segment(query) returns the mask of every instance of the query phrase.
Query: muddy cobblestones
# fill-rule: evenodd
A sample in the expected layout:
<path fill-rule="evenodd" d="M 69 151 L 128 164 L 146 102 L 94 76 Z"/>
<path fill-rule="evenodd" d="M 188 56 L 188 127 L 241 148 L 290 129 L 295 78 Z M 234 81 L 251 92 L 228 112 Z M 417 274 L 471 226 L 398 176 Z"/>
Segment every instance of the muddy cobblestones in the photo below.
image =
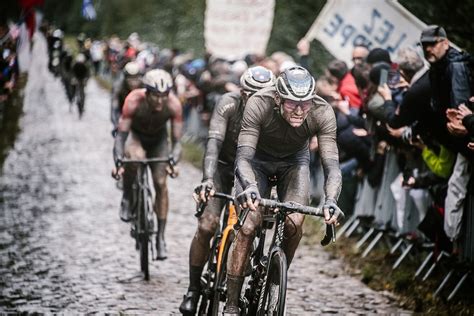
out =
<path fill-rule="evenodd" d="M 180 176 L 176 179 L 169 179 L 170 195 L 170 209 L 166 237 L 169 253 L 168 260 L 151 262 L 149 282 L 144 281 L 139 271 L 138 256 L 131 237 L 129 225 L 118 220 L 118 208 L 121 194 L 110 175 L 112 143 L 108 93 L 100 88 L 94 80 L 90 80 L 86 90 L 86 107 L 83 119 L 79 120 L 74 108 L 71 112 L 59 81 L 49 76 L 39 78 L 31 73 L 26 92 L 24 109 L 25 114 L 21 121 L 22 130 L 13 149 L 6 160 L 0 180 L 0 314 L 9 312 L 131 314 L 176 315 L 178 306 L 188 284 L 188 248 L 196 226 L 193 202 L 190 193 L 201 176 L 200 172 L 188 164 L 182 162 Z M 287 311 L 289 315 L 335 314 L 359 315 L 373 313 L 404 313 L 391 298 L 371 290 L 356 279 L 346 275 L 341 262 L 333 259 L 318 246 L 302 245 L 290 270 Z M 326 272 L 327 267 L 331 267 L 331 273 Z"/>

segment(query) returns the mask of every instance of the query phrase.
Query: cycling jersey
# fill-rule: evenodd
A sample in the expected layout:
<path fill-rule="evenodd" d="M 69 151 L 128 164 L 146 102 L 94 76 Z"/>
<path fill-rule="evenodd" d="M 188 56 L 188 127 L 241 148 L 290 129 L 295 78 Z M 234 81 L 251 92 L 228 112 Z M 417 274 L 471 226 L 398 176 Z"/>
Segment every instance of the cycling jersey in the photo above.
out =
<path fill-rule="evenodd" d="M 341 179 L 338 161 L 338 152 L 336 140 L 336 121 L 334 112 L 330 105 L 322 99 L 315 95 L 313 99 L 313 106 L 302 125 L 298 127 L 293 127 L 281 116 L 279 106 L 275 103 L 276 90 L 273 86 L 260 90 L 249 99 L 246 105 L 242 121 L 242 126 L 238 141 L 236 168 L 236 175 L 244 188 L 250 184 L 254 184 L 258 182 L 251 164 L 258 160 L 268 163 L 277 162 L 294 162 L 300 165 L 309 166 L 308 150 L 309 152 L 309 139 L 314 135 L 318 136 L 319 149 L 326 178 L 326 198 L 337 200 L 341 187 Z M 304 181 L 309 181 L 309 177 L 305 177 Z M 303 188 L 310 187 L 304 183 Z"/>
<path fill-rule="evenodd" d="M 182 123 L 182 109 L 179 101 L 175 95 L 171 92 L 168 97 L 168 100 L 161 111 L 157 111 L 152 107 L 147 104 L 146 97 L 146 89 L 136 89 L 129 93 L 129 94 L 125 100 L 122 112 L 122 119 L 131 119 L 131 131 L 139 135 L 144 141 L 152 142 L 155 139 L 159 139 L 162 133 L 166 133 L 166 122 L 171 119 L 175 123 Z"/>
<path fill-rule="evenodd" d="M 219 155 L 219 160 L 224 163 L 233 165 L 235 159 L 238 137 L 240 130 L 244 107 L 240 94 L 236 92 L 231 92 L 223 95 L 219 102 L 215 106 L 210 124 L 210 126 L 208 138 L 214 138 L 223 142 Z"/>

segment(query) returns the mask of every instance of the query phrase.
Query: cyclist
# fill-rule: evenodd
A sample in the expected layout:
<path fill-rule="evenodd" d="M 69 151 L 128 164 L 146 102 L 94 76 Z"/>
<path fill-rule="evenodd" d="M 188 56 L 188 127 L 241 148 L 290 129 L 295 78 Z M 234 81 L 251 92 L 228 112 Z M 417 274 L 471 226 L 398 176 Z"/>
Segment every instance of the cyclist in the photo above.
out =
<path fill-rule="evenodd" d="M 80 115 L 81 117 L 84 110 L 85 94 L 85 88 L 90 75 L 89 70 L 85 54 L 80 53 L 75 56 L 74 62 L 72 66 L 72 83 L 71 81 L 72 89 L 72 96 L 76 98 L 76 102 L 78 102 L 78 106 Z"/>
<path fill-rule="evenodd" d="M 131 91 L 125 100 L 119 123 L 113 151 L 116 167 L 111 174 L 124 177 L 124 187 L 120 213 L 121 220 L 128 222 L 135 217 L 131 208 L 131 199 L 132 187 L 137 168 L 127 164 L 125 169 L 120 165 L 120 161 L 124 156 L 131 159 L 139 159 L 170 156 L 175 164 L 179 161 L 181 150 L 180 140 L 182 131 L 182 109 L 180 101 L 172 91 L 173 83 L 170 74 L 160 68 L 148 72 L 144 75 L 143 82 L 144 88 Z M 168 190 L 166 182 L 167 176 L 170 171 L 165 164 L 152 164 L 153 181 L 156 193 L 155 210 L 158 220 L 158 231 L 156 239 L 157 259 L 162 260 L 167 259 L 166 245 L 164 235 L 168 210 Z M 169 155 L 167 124 L 169 120 L 171 124 L 171 136 L 172 148 Z"/>
<path fill-rule="evenodd" d="M 248 68 L 240 78 L 241 92 L 231 92 L 224 94 L 213 110 L 203 164 L 203 177 L 202 182 L 195 190 L 199 194 L 194 194 L 196 201 L 207 202 L 206 193 L 212 194 L 216 191 L 230 194 L 233 186 L 234 174 L 233 170 L 237 146 L 237 141 L 241 126 L 241 122 L 246 102 L 251 95 L 263 88 L 273 86 L 274 82 L 274 76 L 272 72 L 261 66 Z M 210 241 L 219 225 L 220 214 L 225 202 L 219 199 L 211 199 L 199 220 L 197 230 L 190 247 L 189 262 L 190 284 L 187 292 L 179 309 L 184 315 L 194 315 L 200 295 L 200 280 L 204 265 L 209 255 L 209 249 Z"/>
<path fill-rule="evenodd" d="M 338 150 L 336 142 L 336 119 L 331 106 L 315 94 L 315 80 L 306 69 L 294 65 L 281 73 L 277 79 L 274 87 L 263 89 L 250 98 L 245 109 L 242 121 L 242 126 L 238 141 L 235 170 L 235 183 L 238 203 L 244 208 L 248 207 L 251 211 L 231 246 L 227 270 L 227 298 L 225 315 L 238 315 L 239 311 L 238 305 L 240 292 L 244 277 L 244 271 L 256 230 L 262 224 L 262 214 L 257 209 L 260 196 L 268 197 L 270 195 L 271 183 L 275 183 L 280 201 L 293 201 L 307 206 L 309 200 L 309 141 L 315 134 L 318 138 L 320 154 L 325 176 L 325 202 L 323 206 L 326 224 L 337 223 L 340 211 L 336 203 L 341 187 L 341 176 L 338 160 Z M 283 247 L 290 265 L 302 234 L 303 215 L 295 213 L 288 216 L 285 227 Z M 334 209 L 334 215 L 330 216 L 329 209 Z"/>
<path fill-rule="evenodd" d="M 117 127 L 120 116 L 122 112 L 122 108 L 126 97 L 132 90 L 136 89 L 141 88 L 142 84 L 141 78 L 143 74 L 142 73 L 139 64 L 136 62 L 128 62 L 124 67 L 123 71 L 123 75 L 118 78 L 114 83 L 112 88 L 111 109 L 111 119 L 115 130 Z"/>

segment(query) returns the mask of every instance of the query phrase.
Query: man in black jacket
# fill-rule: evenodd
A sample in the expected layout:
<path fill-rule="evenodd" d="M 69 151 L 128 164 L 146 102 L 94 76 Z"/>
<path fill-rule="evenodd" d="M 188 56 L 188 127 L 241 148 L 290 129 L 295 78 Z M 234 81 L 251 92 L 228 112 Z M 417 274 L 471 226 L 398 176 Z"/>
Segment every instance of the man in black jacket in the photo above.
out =
<path fill-rule="evenodd" d="M 452 136 L 439 140 L 443 142 L 450 141 L 454 143 L 460 142 L 466 149 L 469 142 L 467 131 L 463 126 L 461 121 L 456 119 L 456 109 L 462 104 L 469 104 L 469 99 L 472 95 L 470 84 L 470 74 L 468 64 L 470 58 L 469 54 L 461 52 L 450 46 L 446 32 L 441 26 L 431 25 L 423 30 L 420 40 L 426 60 L 430 63 L 431 67 L 429 74 L 431 87 L 431 106 L 434 111 L 436 119 L 442 122 L 443 130 L 437 132 L 442 136 L 447 136 L 446 129 Z M 444 228 L 446 233 L 451 240 L 458 240 L 461 224 L 464 200 L 467 186 L 470 176 L 468 170 L 472 156 L 472 152 L 460 150 L 454 168 L 453 173 L 448 183 L 448 192 L 445 204 L 445 217 Z"/>

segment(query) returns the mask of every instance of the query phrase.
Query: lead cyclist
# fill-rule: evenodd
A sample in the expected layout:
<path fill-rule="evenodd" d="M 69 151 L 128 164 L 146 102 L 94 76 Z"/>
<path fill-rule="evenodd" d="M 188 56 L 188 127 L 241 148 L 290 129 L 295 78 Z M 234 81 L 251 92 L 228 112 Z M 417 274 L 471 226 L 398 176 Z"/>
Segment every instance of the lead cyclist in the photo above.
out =
<path fill-rule="evenodd" d="M 333 108 L 315 93 L 315 80 L 306 69 L 296 66 L 283 71 L 277 79 L 274 87 L 262 89 L 250 98 L 245 109 L 242 121 L 242 126 L 238 141 L 235 174 L 235 183 L 238 203 L 243 207 L 251 210 L 231 247 L 227 270 L 227 299 L 224 315 L 239 315 L 240 311 L 238 307 L 239 297 L 244 278 L 245 264 L 249 258 L 251 246 L 257 231 L 262 222 L 261 210 L 257 209 L 260 197 L 268 197 L 271 189 L 271 178 L 276 178 L 276 188 L 280 200 L 297 202 L 306 206 L 309 202 L 309 141 L 313 136 L 317 136 L 325 178 L 325 202 L 323 206 L 326 224 L 337 223 L 341 211 L 336 204 L 341 188 L 341 177 L 336 140 L 336 121 Z M 286 218 L 283 247 L 289 266 L 302 236 L 302 226 L 305 216 L 294 212 Z M 335 212 L 330 216 L 330 208 Z"/>

